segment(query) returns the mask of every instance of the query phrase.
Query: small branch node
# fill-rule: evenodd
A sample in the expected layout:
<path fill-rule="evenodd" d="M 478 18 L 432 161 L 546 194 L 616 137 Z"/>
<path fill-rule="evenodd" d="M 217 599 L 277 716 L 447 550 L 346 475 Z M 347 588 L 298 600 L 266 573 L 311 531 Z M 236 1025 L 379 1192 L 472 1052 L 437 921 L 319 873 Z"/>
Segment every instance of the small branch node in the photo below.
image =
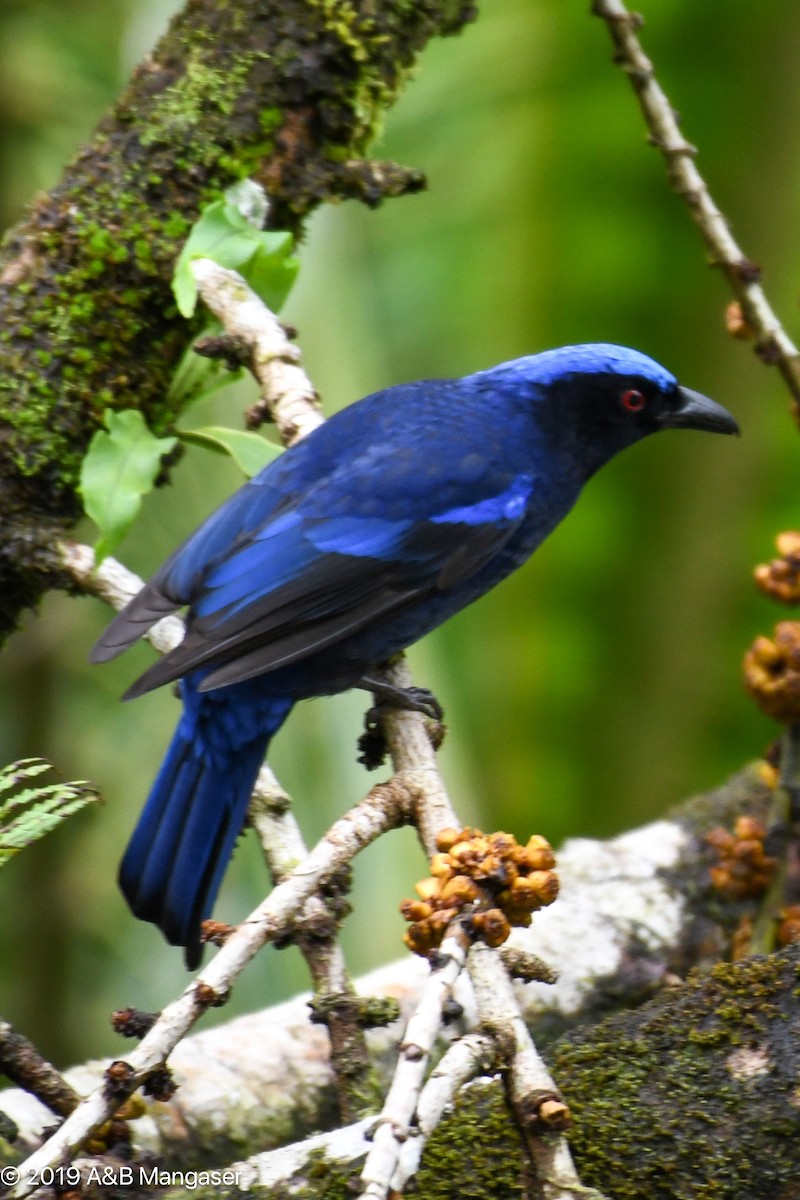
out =
<path fill-rule="evenodd" d="M 223 946 L 233 933 L 236 927 L 229 924 L 211 919 L 208 919 L 202 922 L 201 929 L 201 939 L 203 943 L 214 945 L 218 947 Z"/>
<path fill-rule="evenodd" d="M 762 268 L 757 264 L 743 257 L 732 267 L 737 277 L 743 284 L 753 284 L 760 283 L 762 276 Z"/>
<path fill-rule="evenodd" d="M 235 371 L 243 367 L 251 368 L 252 362 L 252 356 L 250 347 L 244 338 L 224 334 L 215 336 L 211 335 L 199 338 L 193 345 L 194 352 L 203 357 L 222 360 L 228 370 Z"/>
<path fill-rule="evenodd" d="M 125 1099 L 135 1087 L 135 1073 L 133 1067 L 126 1060 L 114 1060 L 107 1068 L 104 1075 L 104 1086 L 106 1094 L 110 1099 L 120 1101 Z"/>
<path fill-rule="evenodd" d="M 224 1006 L 228 1001 L 230 997 L 230 992 L 226 989 L 218 989 L 199 979 L 194 986 L 194 992 L 197 1003 L 204 1009 Z"/>
<path fill-rule="evenodd" d="M 782 354 L 780 345 L 774 336 L 768 336 L 757 339 L 754 348 L 756 354 L 766 365 L 777 365 L 781 360 Z"/>

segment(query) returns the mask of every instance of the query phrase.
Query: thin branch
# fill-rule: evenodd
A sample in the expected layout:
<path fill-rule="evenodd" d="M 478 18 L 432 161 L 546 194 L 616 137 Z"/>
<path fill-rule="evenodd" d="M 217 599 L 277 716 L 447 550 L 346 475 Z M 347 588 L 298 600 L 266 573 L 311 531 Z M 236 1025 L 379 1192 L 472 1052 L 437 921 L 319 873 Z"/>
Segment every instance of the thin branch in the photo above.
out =
<path fill-rule="evenodd" d="M 132 597 L 138 593 L 144 585 L 142 579 L 113 557 L 106 557 L 100 566 L 96 566 L 94 552 L 90 546 L 75 542 L 63 542 L 57 548 L 65 569 L 78 589 L 105 601 L 117 610 L 122 609 Z M 178 616 L 166 616 L 152 626 L 144 636 L 160 653 L 165 653 L 174 648 L 182 641 L 184 634 L 184 623 Z"/>
<path fill-rule="evenodd" d="M 496 1046 L 492 1038 L 484 1034 L 472 1033 L 460 1038 L 450 1046 L 430 1075 L 420 1094 L 416 1109 L 415 1136 L 409 1137 L 401 1147 L 396 1171 L 391 1181 L 392 1190 L 401 1194 L 418 1170 L 422 1155 L 428 1140 L 449 1108 L 453 1105 L 460 1089 L 477 1076 L 491 1071 L 496 1054 Z"/>
<path fill-rule="evenodd" d="M 246 345 L 250 353 L 249 365 L 259 385 L 262 397 L 260 405 L 276 425 L 284 444 L 289 445 L 306 435 L 323 422 L 318 394 L 301 366 L 299 349 L 289 340 L 286 329 L 236 272 L 223 268 L 211 260 L 201 258 L 191 262 L 200 295 L 208 308 L 220 321 L 228 336 Z"/>
<path fill-rule="evenodd" d="M 351 1125 L 307 1138 L 300 1142 L 256 1155 L 240 1163 L 232 1164 L 231 1170 L 238 1176 L 237 1195 L 247 1191 L 268 1196 L 299 1194 L 298 1187 L 303 1177 L 310 1182 L 319 1170 L 320 1163 L 341 1165 L 348 1169 L 363 1158 L 369 1147 L 367 1138 L 377 1118 L 371 1117 Z"/>
<path fill-rule="evenodd" d="M 370 1200 L 385 1200 L 399 1161 L 402 1147 L 409 1137 L 430 1056 L 442 1025 L 444 1005 L 452 996 L 452 990 L 465 963 L 470 942 L 456 922 L 444 938 L 419 1002 L 409 1021 L 398 1049 L 397 1066 L 374 1133 L 372 1145 L 361 1173 L 362 1195 Z"/>
<path fill-rule="evenodd" d="M 495 970 L 495 957 L 487 947 L 478 944 L 473 947 L 470 957 L 470 974 L 475 991 L 481 1027 L 492 1035 L 508 1061 L 507 1086 L 509 1099 L 536 1172 L 536 1178 L 543 1200 L 572 1200 L 586 1192 L 576 1171 L 566 1140 L 563 1136 L 546 1137 L 545 1134 L 560 1135 L 569 1123 L 569 1112 L 530 1036 L 518 1006 L 508 976 Z"/>
<path fill-rule="evenodd" d="M 477 943 L 468 954 L 468 968 L 475 990 L 482 1027 L 498 1034 L 498 1050 L 507 1061 L 513 1082 L 509 1096 L 536 1170 L 545 1200 L 558 1200 L 580 1194 L 582 1188 L 566 1142 L 557 1125 L 545 1130 L 541 1122 L 540 1100 L 544 1097 L 558 1097 L 557 1088 L 536 1050 L 523 1019 L 508 976 L 499 954 Z M 413 779 L 418 789 L 415 816 L 417 827 L 429 858 L 436 852 L 436 836 L 445 828 L 458 828 L 461 824 L 451 804 L 439 772 L 436 758 L 423 717 L 415 712 L 391 710 L 385 718 L 386 735 L 395 769 L 407 779 Z M 404 689 L 410 686 L 412 677 L 404 660 L 385 671 L 388 682 Z M 554 1135 L 543 1139 L 542 1132 Z"/>
<path fill-rule="evenodd" d="M 68 1161 L 90 1136 L 151 1073 L 162 1067 L 173 1048 L 209 1007 L 224 1003 L 236 978 L 261 947 L 290 931 L 304 904 L 326 881 L 348 865 L 354 856 L 383 833 L 404 823 L 415 794 L 398 777 L 385 784 L 378 785 L 360 802 L 332 826 L 303 862 L 233 931 L 215 957 L 176 999 L 163 1010 L 152 1028 L 117 1071 L 107 1077 L 107 1083 L 85 1099 L 50 1139 L 20 1167 L 20 1183 L 11 1194 L 14 1198 L 28 1195 L 43 1169 Z"/>
<path fill-rule="evenodd" d="M 29 1040 L 19 1033 L 5 1019 L 0 1019 L 0 1073 L 38 1099 L 54 1113 L 60 1116 L 66 1116 L 76 1107 L 81 1097 L 66 1081 L 53 1065 L 46 1060 Z"/>
<path fill-rule="evenodd" d="M 643 22 L 639 15 L 630 12 L 620 0 L 593 0 L 592 12 L 606 22 L 616 51 L 615 60 L 626 73 L 636 94 L 653 144 L 664 154 L 672 189 L 683 198 L 712 256 L 712 263 L 722 269 L 740 305 L 747 323 L 755 335 L 755 350 L 764 361 L 777 366 L 794 400 L 794 416 L 800 422 L 800 353 L 772 308 L 760 283 L 761 270 L 740 249 L 695 162 L 696 148 L 683 137 L 674 109 L 656 78 L 653 64 L 642 49 L 637 33 Z"/>
<path fill-rule="evenodd" d="M 341 1117 L 347 1123 L 362 1115 L 370 1102 L 378 1100 L 365 1033 L 364 1004 L 357 995 L 348 971 L 343 951 L 337 939 L 337 918 L 320 895 L 312 895 L 306 903 L 299 917 L 293 939 L 307 962 L 314 985 L 312 1008 L 316 1020 L 325 1024 L 329 1033 L 331 1059 Z M 249 818 L 258 836 L 273 882 L 278 883 L 289 875 L 296 864 L 307 857 L 308 851 L 298 825 L 290 809 L 290 799 L 275 777 L 269 765 L 265 764 L 259 773 L 248 811 Z"/>

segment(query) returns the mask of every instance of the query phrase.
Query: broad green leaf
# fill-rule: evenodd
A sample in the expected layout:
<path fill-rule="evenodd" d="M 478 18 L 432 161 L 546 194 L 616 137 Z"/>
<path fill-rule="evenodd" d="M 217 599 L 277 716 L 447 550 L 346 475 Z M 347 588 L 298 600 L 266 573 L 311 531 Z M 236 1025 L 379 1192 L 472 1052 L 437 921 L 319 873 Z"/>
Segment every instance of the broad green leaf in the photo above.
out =
<path fill-rule="evenodd" d="M 138 410 L 125 410 L 118 412 L 107 410 L 104 417 L 107 429 L 96 431 L 82 465 L 80 487 L 85 510 L 101 531 L 101 536 L 95 548 L 96 559 L 98 563 L 124 538 L 139 512 L 143 495 L 151 491 L 163 458 L 176 444 L 176 437 L 158 438 L 152 433 Z"/>
<path fill-rule="evenodd" d="M 196 429 L 179 431 L 181 440 L 231 456 L 246 476 L 250 478 L 258 472 L 281 453 L 281 448 L 255 433 L 218 426 L 210 426 Z"/>
<path fill-rule="evenodd" d="M 190 264 L 193 258 L 206 257 L 224 267 L 235 269 L 240 268 L 253 254 L 257 246 L 258 233 L 234 207 L 222 199 L 211 204 L 204 210 L 188 236 L 176 263 L 172 286 L 178 309 L 184 317 L 190 317 L 194 312 L 197 300 L 197 290 Z"/>
<path fill-rule="evenodd" d="M 85 782 L 39 785 L 20 789 L 20 785 L 52 768 L 49 763 L 39 759 L 25 759 L 11 764 L 0 771 L 0 793 L 11 793 L 4 797 L 0 796 L 0 868 L 4 865 L 12 856 L 53 829 L 70 815 L 98 798 L 97 792 Z"/>
<path fill-rule="evenodd" d="M 221 266 L 239 271 L 250 285 L 271 309 L 277 311 L 285 300 L 297 274 L 298 262 L 292 257 L 293 239 L 290 233 L 283 231 L 263 231 L 260 227 L 266 215 L 266 200 L 258 204 L 249 191 L 243 194 L 242 190 L 245 183 L 257 188 L 251 181 L 243 181 L 225 192 L 222 198 L 206 207 L 191 230 L 176 262 L 172 286 L 179 312 L 187 318 L 193 315 L 197 301 L 197 290 L 190 264 L 194 258 L 207 257 Z"/>
<path fill-rule="evenodd" d="M 266 305 L 274 312 L 279 311 L 285 301 L 298 274 L 299 260 L 292 254 L 293 240 L 290 234 L 282 232 L 260 234 L 261 242 L 250 259 L 241 269 L 244 278 Z"/>

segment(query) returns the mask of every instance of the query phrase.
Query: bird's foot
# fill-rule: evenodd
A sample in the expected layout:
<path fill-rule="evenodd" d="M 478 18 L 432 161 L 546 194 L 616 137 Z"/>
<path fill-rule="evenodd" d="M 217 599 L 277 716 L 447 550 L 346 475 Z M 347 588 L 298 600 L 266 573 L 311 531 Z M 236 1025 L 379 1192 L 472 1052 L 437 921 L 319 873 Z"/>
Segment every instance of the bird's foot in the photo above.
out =
<path fill-rule="evenodd" d="M 378 703 L 371 711 L 379 714 L 379 710 L 385 708 L 397 708 L 407 711 L 419 712 L 435 721 L 442 721 L 444 714 L 442 706 L 430 690 L 415 686 L 403 688 L 374 677 L 364 676 L 355 684 L 358 688 L 371 692 Z"/>
<path fill-rule="evenodd" d="M 388 753 L 388 748 L 381 719 L 393 709 L 419 712 L 436 722 L 441 722 L 444 714 L 442 706 L 428 689 L 417 687 L 402 688 L 379 679 L 364 676 L 356 686 L 372 693 L 377 703 L 370 708 L 365 715 L 365 730 L 357 742 L 360 753 L 357 760 L 369 770 L 373 770 L 383 765 Z M 441 741 L 442 731 L 435 744 Z"/>

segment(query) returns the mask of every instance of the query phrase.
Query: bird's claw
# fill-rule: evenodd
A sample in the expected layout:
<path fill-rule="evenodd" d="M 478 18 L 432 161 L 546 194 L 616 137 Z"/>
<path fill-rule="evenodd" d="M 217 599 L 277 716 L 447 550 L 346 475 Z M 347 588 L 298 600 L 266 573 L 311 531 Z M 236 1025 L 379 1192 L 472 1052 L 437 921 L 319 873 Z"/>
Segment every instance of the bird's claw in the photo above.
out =
<path fill-rule="evenodd" d="M 357 686 L 372 693 L 376 703 L 365 713 L 365 730 L 358 742 L 360 753 L 358 759 L 369 771 L 382 766 L 388 752 L 388 748 L 382 725 L 382 718 L 393 709 L 417 712 L 440 724 L 444 715 L 443 708 L 432 692 L 427 689 L 415 686 L 403 688 L 373 677 L 363 677 Z"/>
<path fill-rule="evenodd" d="M 357 686 L 372 693 L 377 703 L 370 711 L 375 720 L 379 718 L 381 709 L 397 708 L 402 710 L 419 712 L 432 720 L 442 722 L 444 715 L 444 711 L 439 701 L 429 689 L 413 686 L 405 688 L 394 685 L 380 679 L 365 676 L 358 682 Z"/>

